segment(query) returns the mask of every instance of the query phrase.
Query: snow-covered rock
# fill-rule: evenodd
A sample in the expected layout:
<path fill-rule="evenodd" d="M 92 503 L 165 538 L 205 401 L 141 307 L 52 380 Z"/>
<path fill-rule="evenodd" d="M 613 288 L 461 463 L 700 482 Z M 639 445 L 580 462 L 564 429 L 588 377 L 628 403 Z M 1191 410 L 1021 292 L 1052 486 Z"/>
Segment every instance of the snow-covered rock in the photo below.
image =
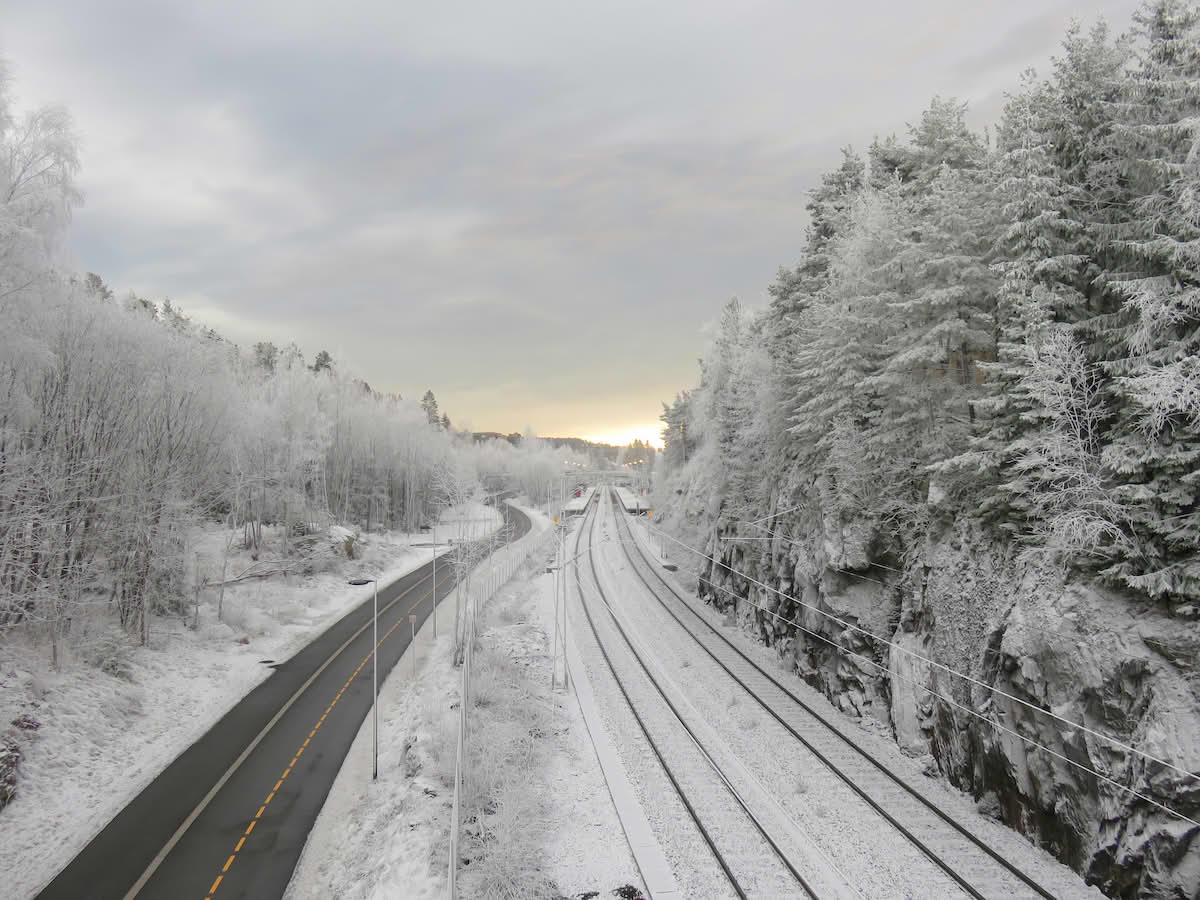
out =
<path fill-rule="evenodd" d="M 334 525 L 329 528 L 329 545 L 335 555 L 351 559 L 359 559 L 362 554 L 362 549 L 360 536 L 350 529 L 339 525 Z"/>
<path fill-rule="evenodd" d="M 1072 583 L 1018 559 L 972 523 L 934 520 L 922 546 L 903 563 L 881 558 L 886 541 L 864 522 L 846 524 L 797 512 L 771 523 L 787 540 L 742 544 L 719 539 L 736 534 L 737 523 L 722 522 L 707 546 L 715 561 L 699 581 L 699 593 L 777 649 L 802 676 L 846 713 L 885 722 L 906 752 L 930 758 L 930 768 L 979 800 L 994 817 L 1023 833 L 1113 897 L 1200 898 L 1200 830 L 1135 794 L 1200 819 L 1200 781 L 1186 773 L 1200 773 L 1200 624 L 1191 614 L 1090 584 Z M 757 588 L 740 571 L 776 590 Z M 1146 758 L 1170 761 L 1176 770 Z"/>

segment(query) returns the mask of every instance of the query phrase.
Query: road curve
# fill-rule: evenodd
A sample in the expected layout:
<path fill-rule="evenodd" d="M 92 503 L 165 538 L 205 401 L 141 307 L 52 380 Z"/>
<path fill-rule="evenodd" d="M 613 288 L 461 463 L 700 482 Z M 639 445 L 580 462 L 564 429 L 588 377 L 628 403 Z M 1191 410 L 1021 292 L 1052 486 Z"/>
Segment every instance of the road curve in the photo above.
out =
<path fill-rule="evenodd" d="M 371 705 L 371 599 L 366 600 L 279 667 L 151 782 L 37 895 L 40 900 L 121 900 L 127 898 L 176 900 L 180 897 L 269 900 L 283 895 L 317 814 Z M 409 614 L 416 615 L 418 629 L 433 609 L 433 561 L 379 590 L 379 676 L 385 679 L 410 642 Z M 522 512 L 504 504 L 512 541 L 529 531 L 532 522 Z M 452 591 L 454 575 L 448 562 L 437 566 L 438 599 Z"/>

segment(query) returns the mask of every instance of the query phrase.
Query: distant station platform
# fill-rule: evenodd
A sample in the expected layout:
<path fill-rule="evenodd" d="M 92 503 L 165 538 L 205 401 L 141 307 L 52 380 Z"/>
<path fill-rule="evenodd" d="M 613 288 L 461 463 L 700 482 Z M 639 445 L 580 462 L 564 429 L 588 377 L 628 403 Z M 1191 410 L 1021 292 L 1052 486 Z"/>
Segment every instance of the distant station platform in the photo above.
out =
<path fill-rule="evenodd" d="M 589 487 L 581 491 L 580 496 L 571 498 L 564 508 L 564 515 L 569 516 L 576 516 L 583 515 L 592 499 L 595 493 L 595 487 Z"/>
<path fill-rule="evenodd" d="M 622 487 L 616 487 L 616 491 L 619 499 L 626 512 L 633 514 L 646 514 L 650 508 L 648 498 L 636 494 L 628 488 Z"/>

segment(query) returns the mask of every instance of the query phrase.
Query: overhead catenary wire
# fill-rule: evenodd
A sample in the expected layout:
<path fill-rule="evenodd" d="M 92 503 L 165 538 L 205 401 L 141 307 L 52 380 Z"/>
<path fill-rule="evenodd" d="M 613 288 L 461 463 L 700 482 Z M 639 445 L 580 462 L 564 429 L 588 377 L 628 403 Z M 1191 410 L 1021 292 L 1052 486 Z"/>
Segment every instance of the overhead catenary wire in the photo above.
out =
<path fill-rule="evenodd" d="M 751 522 L 743 523 L 749 525 L 753 525 L 802 508 L 803 507 L 809 505 L 802 503 L 781 510 L 777 510 L 766 516 L 760 518 Z"/>
<path fill-rule="evenodd" d="M 764 529 L 772 537 L 753 537 L 739 536 L 723 537 L 717 538 L 724 542 L 765 541 L 778 540 L 786 544 L 803 549 L 807 549 L 807 545 L 778 531 Z M 893 586 L 877 579 L 866 576 L 852 570 L 841 568 L 827 563 L 826 568 L 839 573 L 888 588 Z M 1076 641 L 1076 638 L 1044 626 L 1039 626 L 1039 633 L 1052 635 L 1066 641 Z M 903 570 L 876 562 L 870 562 L 869 567 L 883 569 L 903 575 L 907 573 Z"/>
<path fill-rule="evenodd" d="M 703 823 L 699 814 L 666 761 L 645 720 L 634 704 L 626 686 L 620 678 L 608 650 L 600 639 L 599 632 L 588 608 L 583 590 L 583 581 L 580 575 L 579 559 L 581 554 L 577 554 L 574 559 L 576 589 L 584 615 L 607 667 L 629 710 L 666 776 L 722 871 L 728 879 L 736 895 L 743 900 L 748 896 L 717 846 L 713 836 Z M 577 531 L 575 546 L 578 550 L 581 535 Z M 594 509 L 586 515 L 595 515 Z M 598 578 L 595 586 L 599 589 Z M 589 558 L 593 555 L 587 551 Z"/>
<path fill-rule="evenodd" d="M 657 660 L 657 655 L 647 646 L 625 610 L 613 605 L 604 594 L 596 566 L 596 554 L 589 554 L 592 575 L 601 602 L 618 627 L 619 632 L 633 651 L 638 663 L 664 699 L 674 718 L 722 781 L 764 833 L 767 829 L 749 810 L 749 806 L 736 787 L 689 726 L 659 683 L 660 679 L 674 688 L 672 692 L 682 706 L 689 710 L 696 721 L 704 722 L 705 718 L 693 704 L 685 692 L 679 690 L 668 673 Z M 802 836 L 808 845 L 837 876 L 848 890 L 864 900 L 863 896 L 834 862 L 815 841 L 810 833 L 788 813 L 757 776 L 742 765 L 735 755 L 733 761 L 745 779 L 755 786 L 784 820 Z M 657 677 L 651 673 L 647 660 L 659 672 Z M 600 510 L 598 505 L 594 522 L 599 520 Z M 589 547 L 598 547 L 606 542 L 592 543 Z M 582 600 L 583 581 L 578 586 Z M 612 503 L 606 496 L 602 500 Z"/>
<path fill-rule="evenodd" d="M 763 529 L 772 537 L 718 536 L 717 540 L 724 542 L 751 541 L 765 541 L 778 540 L 789 545 L 803 548 L 805 546 L 801 542 L 783 535 L 778 532 L 767 529 Z M 886 583 L 850 570 L 840 568 L 829 564 L 828 568 L 834 571 L 885 587 L 889 587 Z M 871 566 L 898 572 L 902 571 L 877 563 L 870 563 Z"/>
<path fill-rule="evenodd" d="M 727 588 L 717 585 L 711 586 L 745 603 L 784 623 L 791 625 L 834 647 L 847 655 L 863 661 L 885 673 L 890 677 L 906 683 L 939 699 L 994 728 L 1013 736 L 1034 748 L 1039 749 L 1062 761 L 1103 781 L 1188 823 L 1200 826 L 1200 822 L 1090 767 L 1071 759 L 1012 729 L 983 715 L 959 702 L 905 676 L 891 671 L 878 662 L 840 645 L 827 636 L 741 597 Z M 703 577 L 699 571 L 682 566 L 683 570 L 699 577 Z"/>
<path fill-rule="evenodd" d="M 768 534 L 776 537 L 780 540 L 794 546 L 803 546 L 803 544 L 795 539 L 788 536 L 777 530 L 769 528 L 756 522 L 741 523 L 742 524 L 754 527 L 764 531 Z M 869 567 L 879 568 L 903 574 L 903 570 L 877 562 L 870 562 Z M 836 571 L 843 571 L 849 574 L 858 574 L 845 570 L 839 569 Z"/>
<path fill-rule="evenodd" d="M 1077 729 L 1122 750 L 1159 765 L 1194 781 L 1200 782 L 1200 774 L 1191 772 L 1162 759 L 1051 711 L 1035 705 L 1003 690 L 920 654 L 873 633 L 836 615 L 758 580 L 746 573 L 721 563 L 723 567 L 745 579 L 752 584 L 775 594 L 861 635 L 924 663 L 929 666 L 1044 715 L 1072 728 Z M 711 555 L 686 544 L 663 530 L 646 523 L 645 527 L 694 554 L 708 560 L 713 560 Z M 776 616 L 782 620 L 808 631 L 796 622 Z M 756 607 L 774 616 L 773 612 L 752 603 Z M 853 652 L 841 647 L 847 653 Z"/>
<path fill-rule="evenodd" d="M 851 571 L 838 568 L 831 565 L 827 567 L 834 571 L 852 576 L 885 587 L 890 587 L 886 583 Z M 730 543 L 736 542 L 759 541 L 770 541 L 776 539 L 769 537 L 718 537 L 717 540 Z M 800 545 L 796 542 L 780 538 L 786 542 Z M 725 565 L 723 562 L 718 564 Z"/>

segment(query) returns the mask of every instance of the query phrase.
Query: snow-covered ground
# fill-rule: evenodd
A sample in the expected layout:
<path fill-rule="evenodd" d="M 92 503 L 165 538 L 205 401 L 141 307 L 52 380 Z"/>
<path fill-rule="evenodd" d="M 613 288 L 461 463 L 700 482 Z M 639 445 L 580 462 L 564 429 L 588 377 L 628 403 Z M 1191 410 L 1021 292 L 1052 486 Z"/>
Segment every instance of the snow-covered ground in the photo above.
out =
<path fill-rule="evenodd" d="M 580 654 L 579 662 L 589 679 L 604 728 L 616 745 L 624 770 L 675 877 L 680 896 L 695 900 L 724 900 L 734 896 L 722 871 L 690 819 L 689 814 L 649 747 L 612 676 L 579 606 L 572 576 L 571 583 L 569 625 Z M 583 520 L 579 520 L 569 544 L 568 556 L 581 551 L 584 545 L 579 539 Z"/>
<path fill-rule="evenodd" d="M 501 524 L 499 512 L 475 503 L 468 508 L 449 512 L 435 530 L 414 534 L 392 533 L 362 536 L 361 559 L 325 557 L 321 573 L 250 580 L 225 587 L 222 621 L 216 619 L 217 592 L 212 587 L 201 592 L 199 629 L 191 630 L 191 608 L 186 619 L 159 617 L 153 622 L 149 647 L 134 647 L 114 638 L 104 616 L 77 626 L 94 632 L 56 673 L 51 667 L 48 650 L 12 635 L 0 647 L 0 723 L 6 724 L 26 713 L 41 725 L 37 730 L 9 729 L 23 751 L 16 796 L 0 813 L 0 869 L 5 899 L 31 896 L 60 870 L 131 799 L 272 670 L 265 663 L 286 660 L 370 594 L 371 587 L 350 587 L 348 577 L 366 576 L 389 582 L 427 563 L 434 552 L 445 552 L 447 539 L 483 535 Z M 193 540 L 202 578 L 219 579 L 226 536 L 211 529 Z M 232 551 L 227 572 L 230 579 L 254 562 L 245 551 Z M 98 654 L 110 660 L 108 673 L 87 660 Z"/>
<path fill-rule="evenodd" d="M 444 635 L 434 644 L 423 631 L 417 641 L 417 679 L 390 678 L 380 696 L 380 776 L 376 785 L 369 782 L 370 727 L 364 724 L 317 821 L 286 896 L 288 900 L 327 898 L 433 898 L 445 895 L 460 673 L 450 665 L 450 636 Z M 603 895 L 640 881 L 573 695 L 550 692 L 550 635 L 553 625 L 551 577 L 541 571 L 545 561 L 536 557 L 487 604 L 481 626 L 477 674 L 485 671 L 487 653 L 498 654 L 512 665 L 501 679 L 524 696 L 524 703 L 550 717 L 536 740 L 536 759 L 520 770 L 521 812 L 536 811 L 536 818 L 514 824 L 535 845 L 528 848 L 539 874 L 566 897 L 596 891 Z M 477 727 L 471 739 L 482 747 L 500 743 L 484 716 L 476 712 Z M 466 866 L 461 872 L 460 895 L 467 898 L 485 894 Z M 406 655 L 395 670 L 402 673 L 413 663 Z M 535 513 L 535 529 L 547 527 L 545 517 Z M 497 709 L 495 719 L 521 719 Z M 471 850 L 470 839 L 464 836 L 463 853 Z"/>
<path fill-rule="evenodd" d="M 640 878 L 607 789 L 574 691 L 570 695 L 554 694 L 570 726 L 561 742 L 564 752 L 556 757 L 554 765 L 546 774 L 555 803 L 548 823 L 550 838 L 547 849 L 551 876 L 564 894 L 572 897 L 597 890 L 602 895 L 624 885 L 640 885 Z M 544 641 L 542 652 L 544 659 L 553 625 L 553 576 L 542 574 L 534 583 L 539 628 Z M 549 675 L 548 660 L 537 677 L 544 683 Z"/>

